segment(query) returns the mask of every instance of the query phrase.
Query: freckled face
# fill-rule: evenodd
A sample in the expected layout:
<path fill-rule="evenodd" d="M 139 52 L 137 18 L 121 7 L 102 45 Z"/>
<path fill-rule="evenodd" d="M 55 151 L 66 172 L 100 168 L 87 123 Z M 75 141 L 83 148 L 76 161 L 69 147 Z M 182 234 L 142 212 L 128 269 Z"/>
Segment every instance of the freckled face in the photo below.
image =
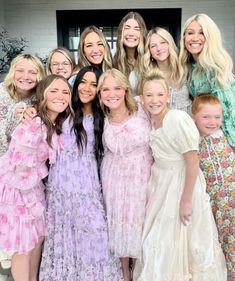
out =
<path fill-rule="evenodd" d="M 200 133 L 200 135 L 204 136 L 212 134 L 220 128 L 222 123 L 222 109 L 220 104 L 203 104 L 205 105 L 201 105 L 200 111 L 193 115 L 193 118 L 198 129 Z"/>

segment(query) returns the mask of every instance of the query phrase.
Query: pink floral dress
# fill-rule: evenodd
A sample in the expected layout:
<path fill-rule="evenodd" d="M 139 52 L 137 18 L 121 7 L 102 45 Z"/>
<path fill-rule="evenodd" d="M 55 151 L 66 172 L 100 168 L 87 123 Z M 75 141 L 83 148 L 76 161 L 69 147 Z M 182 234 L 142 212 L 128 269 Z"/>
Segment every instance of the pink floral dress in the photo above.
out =
<path fill-rule="evenodd" d="M 47 132 L 39 117 L 27 125 L 23 124 L 18 125 L 12 134 L 12 138 L 8 150 L 0 159 L 0 249 L 10 255 L 15 253 L 26 254 L 35 247 L 40 236 L 44 236 L 45 232 L 45 204 L 44 185 L 41 180 L 48 175 L 48 170 L 45 163 L 48 158 L 53 159 L 53 151 L 46 142 L 46 138 Z M 58 140 L 55 134 L 53 143 Z"/>
<path fill-rule="evenodd" d="M 218 231 L 220 242 L 225 255 L 228 271 L 235 281 L 235 153 L 228 143 L 227 140 L 221 129 L 210 136 L 201 137 L 200 144 L 200 167 L 202 170 L 206 179 L 207 187 L 207 192 L 210 196 L 211 205 Z"/>
<path fill-rule="evenodd" d="M 149 178 L 152 161 L 152 156 L 149 144 L 149 135 L 151 127 L 148 117 L 139 103 L 138 111 L 121 123 L 110 123 L 106 117 L 103 137 L 105 152 L 101 167 L 101 178 L 108 222 L 109 240 L 110 248 L 116 257 L 131 257 L 136 258 L 140 256 L 142 231 L 145 217 L 145 212 L 147 197 L 147 183 Z"/>

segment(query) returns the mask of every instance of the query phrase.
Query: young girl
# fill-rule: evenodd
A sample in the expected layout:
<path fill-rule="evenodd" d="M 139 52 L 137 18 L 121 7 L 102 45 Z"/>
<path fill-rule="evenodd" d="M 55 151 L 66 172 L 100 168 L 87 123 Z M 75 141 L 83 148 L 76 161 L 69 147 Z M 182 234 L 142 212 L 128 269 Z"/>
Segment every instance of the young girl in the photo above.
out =
<path fill-rule="evenodd" d="M 99 104 L 97 94 L 97 84 L 101 71 L 96 67 L 90 65 L 82 68 L 77 75 L 74 85 L 72 99 L 72 104 L 75 114 L 74 120 L 67 119 L 63 125 L 63 132 L 60 137 L 61 148 L 55 162 L 50 166 L 46 198 L 47 206 L 47 214 L 46 218 L 48 229 L 45 239 L 40 270 L 40 281 L 62 281 L 73 281 L 77 280 L 88 281 L 120 281 L 120 261 L 116 259 L 109 253 L 107 224 L 105 216 L 103 200 L 99 178 L 98 168 L 103 152 L 102 139 L 104 116 Z"/>
<path fill-rule="evenodd" d="M 206 94 L 199 95 L 194 99 L 192 108 L 193 118 L 201 136 L 199 149 L 200 155 L 200 166 L 206 179 L 207 187 L 207 192 L 210 196 L 210 200 L 212 209 L 217 226 L 220 242 L 226 258 L 228 273 L 228 280 L 235 280 L 235 196 L 235 154 L 228 142 L 226 137 L 220 128 L 222 121 L 222 108 L 218 99 L 212 95 Z"/>
<path fill-rule="evenodd" d="M 14 280 L 35 281 L 37 280 L 38 269 L 41 251 L 41 245 L 45 231 L 45 221 L 44 217 L 45 205 L 44 186 L 41 180 L 48 175 L 48 170 L 45 163 L 48 157 L 52 163 L 54 160 L 54 149 L 58 147 L 57 134 L 61 134 L 61 127 L 64 120 L 71 112 L 69 104 L 70 104 L 71 95 L 69 85 L 65 79 L 57 75 L 50 75 L 39 82 L 36 93 L 36 107 L 38 112 L 38 116 L 28 124 L 20 124 L 13 132 L 8 151 L 0 158 L 0 223 L 1 227 L 0 234 L 0 249 L 12 256 L 12 265 L 11 269 Z"/>
<path fill-rule="evenodd" d="M 151 72 L 142 80 L 143 101 L 146 108 L 151 115 L 153 127 L 150 136 L 150 144 L 155 162 L 152 167 L 149 185 L 150 198 L 148 204 L 142 242 L 142 267 L 135 270 L 139 273 L 138 281 L 156 280 L 161 281 L 185 280 L 200 281 L 226 281 L 226 268 L 223 254 L 218 241 L 216 228 L 209 202 L 209 198 L 205 190 L 205 181 L 202 173 L 199 169 L 198 151 L 199 135 L 196 127 L 192 119 L 186 112 L 178 110 L 169 110 L 167 104 L 169 98 L 169 91 L 165 79 Z"/>
<path fill-rule="evenodd" d="M 98 88 L 103 108 L 106 115 L 103 139 L 105 149 L 104 156 L 101 167 L 101 178 L 105 201 L 108 222 L 110 247 L 115 256 L 119 257 L 121 261 L 124 281 L 132 280 L 129 268 L 129 258 L 135 259 L 140 257 L 142 231 L 145 215 L 146 199 L 147 183 L 150 173 L 150 169 L 152 162 L 152 158 L 148 144 L 149 138 L 150 125 L 149 118 L 143 110 L 140 103 L 135 102 L 130 89 L 130 85 L 126 76 L 116 69 L 112 69 L 103 73 L 99 81 Z"/>

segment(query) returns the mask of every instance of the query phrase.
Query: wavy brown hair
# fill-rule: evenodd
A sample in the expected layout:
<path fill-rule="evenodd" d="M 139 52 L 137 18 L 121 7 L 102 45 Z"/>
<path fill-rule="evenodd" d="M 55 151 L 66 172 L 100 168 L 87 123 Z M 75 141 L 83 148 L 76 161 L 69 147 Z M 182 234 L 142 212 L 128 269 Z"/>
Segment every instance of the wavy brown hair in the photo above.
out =
<path fill-rule="evenodd" d="M 59 113 L 57 117 L 54 122 L 52 122 L 48 115 L 45 96 L 50 86 L 54 81 L 59 79 L 64 81 L 68 86 L 69 91 L 70 93 L 70 97 L 72 96 L 70 86 L 65 78 L 59 75 L 53 74 L 51 74 L 46 77 L 39 82 L 36 91 L 36 98 L 35 107 L 37 111 L 37 116 L 39 116 L 42 120 L 47 129 L 47 141 L 50 146 L 51 146 L 51 142 L 53 133 L 56 132 L 58 135 L 62 133 L 62 125 L 65 119 L 69 116 L 73 116 L 73 111 L 71 105 L 71 98 L 69 104 L 69 105 L 63 112 Z"/>

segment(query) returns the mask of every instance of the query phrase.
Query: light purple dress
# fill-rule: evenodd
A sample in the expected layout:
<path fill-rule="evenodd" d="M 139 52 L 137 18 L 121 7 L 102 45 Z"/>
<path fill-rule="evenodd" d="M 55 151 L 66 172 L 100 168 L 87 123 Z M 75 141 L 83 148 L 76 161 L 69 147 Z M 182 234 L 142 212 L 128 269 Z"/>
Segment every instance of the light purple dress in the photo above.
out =
<path fill-rule="evenodd" d="M 47 218 L 48 232 L 45 239 L 40 270 L 40 280 L 43 281 L 103 281 L 120 281 L 120 263 L 118 259 L 114 259 L 109 253 L 108 246 L 108 241 L 107 226 L 103 204 L 103 199 L 97 171 L 97 164 L 94 152 L 94 140 L 93 115 L 85 115 L 83 123 L 85 129 L 87 133 L 87 145 L 82 152 L 78 150 L 74 132 L 71 128 L 72 124 L 68 119 L 64 122 L 61 138 L 61 149 L 55 164 L 50 167 L 46 199 L 47 203 Z"/>

